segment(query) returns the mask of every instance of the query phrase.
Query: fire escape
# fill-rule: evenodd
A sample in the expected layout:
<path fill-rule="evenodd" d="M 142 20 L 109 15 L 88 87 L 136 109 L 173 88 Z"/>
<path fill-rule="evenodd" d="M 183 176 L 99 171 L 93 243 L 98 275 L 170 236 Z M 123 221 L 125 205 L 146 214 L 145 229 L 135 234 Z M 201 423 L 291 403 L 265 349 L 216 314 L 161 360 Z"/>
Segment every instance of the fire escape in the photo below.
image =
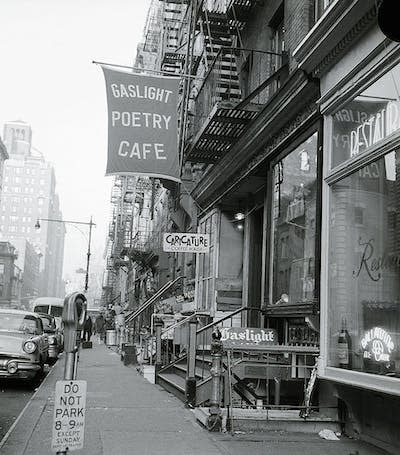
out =
<path fill-rule="evenodd" d="M 185 27 L 186 16 L 185 12 L 189 10 L 185 5 L 180 2 L 178 3 L 164 2 L 163 9 L 163 23 L 162 27 L 163 31 L 161 57 L 161 70 L 173 74 L 179 74 L 182 72 L 185 55 L 184 50 L 179 45 L 179 33 L 183 26 Z"/>
<path fill-rule="evenodd" d="M 287 71 L 283 56 L 273 52 L 248 49 L 238 46 L 241 42 L 240 32 L 246 24 L 248 16 L 256 1 L 245 1 L 235 0 L 228 2 L 226 11 L 210 11 L 203 5 L 198 15 L 197 30 L 203 36 L 204 42 L 203 56 L 206 67 L 205 77 L 194 98 L 194 111 L 186 133 L 185 160 L 194 163 L 216 163 L 226 154 L 246 129 L 247 125 L 256 117 L 261 108 L 278 89 Z"/>

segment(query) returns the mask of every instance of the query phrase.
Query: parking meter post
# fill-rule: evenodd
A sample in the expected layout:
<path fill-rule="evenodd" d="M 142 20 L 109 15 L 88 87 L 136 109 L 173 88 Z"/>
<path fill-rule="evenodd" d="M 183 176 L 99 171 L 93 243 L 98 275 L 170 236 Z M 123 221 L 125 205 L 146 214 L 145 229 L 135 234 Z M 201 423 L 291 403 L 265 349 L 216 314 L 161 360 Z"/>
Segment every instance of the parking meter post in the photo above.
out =
<path fill-rule="evenodd" d="M 69 295 L 65 298 L 62 316 L 62 320 L 64 325 L 64 345 L 65 359 L 64 380 L 75 380 L 76 378 L 77 365 L 78 339 L 79 331 L 83 326 L 86 316 L 86 299 L 84 295 L 76 292 Z M 66 451 L 59 451 L 56 455 L 66 455 Z"/>
<path fill-rule="evenodd" d="M 86 316 L 86 299 L 84 295 L 76 292 L 67 296 L 64 301 L 64 306 L 62 316 L 64 327 L 64 345 L 65 359 L 64 380 L 74 380 L 76 377 L 76 356 L 78 349 L 78 342 L 77 337 L 79 329 L 82 327 Z"/>

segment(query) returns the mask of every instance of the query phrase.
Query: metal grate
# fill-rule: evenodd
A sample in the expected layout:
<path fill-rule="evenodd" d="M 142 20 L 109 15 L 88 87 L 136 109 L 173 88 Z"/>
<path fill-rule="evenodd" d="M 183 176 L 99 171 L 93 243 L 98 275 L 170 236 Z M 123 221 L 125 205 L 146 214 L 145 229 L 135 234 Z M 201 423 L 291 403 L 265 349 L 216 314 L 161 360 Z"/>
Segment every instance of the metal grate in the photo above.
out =
<path fill-rule="evenodd" d="M 218 103 L 209 116 L 209 120 L 204 125 L 186 151 L 186 159 L 189 161 L 209 163 L 214 163 L 224 156 L 245 130 L 247 125 L 256 117 L 257 111 L 240 110 L 230 107 L 223 107 L 223 103 Z"/>

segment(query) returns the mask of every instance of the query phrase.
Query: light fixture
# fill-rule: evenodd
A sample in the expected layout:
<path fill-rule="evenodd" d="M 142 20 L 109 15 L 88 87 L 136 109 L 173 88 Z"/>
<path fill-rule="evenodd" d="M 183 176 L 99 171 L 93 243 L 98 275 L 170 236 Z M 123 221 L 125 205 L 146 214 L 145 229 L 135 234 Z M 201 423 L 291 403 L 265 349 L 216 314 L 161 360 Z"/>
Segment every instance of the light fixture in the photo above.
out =
<path fill-rule="evenodd" d="M 238 231 L 239 230 L 243 230 L 244 226 L 243 223 L 238 223 L 237 226 Z"/>
<path fill-rule="evenodd" d="M 245 214 L 242 212 L 237 212 L 236 214 L 235 212 L 234 218 L 235 220 L 240 221 L 244 219 L 245 218 Z"/>
<path fill-rule="evenodd" d="M 40 229 L 41 228 L 40 223 L 38 218 L 35 225 L 35 229 Z"/>

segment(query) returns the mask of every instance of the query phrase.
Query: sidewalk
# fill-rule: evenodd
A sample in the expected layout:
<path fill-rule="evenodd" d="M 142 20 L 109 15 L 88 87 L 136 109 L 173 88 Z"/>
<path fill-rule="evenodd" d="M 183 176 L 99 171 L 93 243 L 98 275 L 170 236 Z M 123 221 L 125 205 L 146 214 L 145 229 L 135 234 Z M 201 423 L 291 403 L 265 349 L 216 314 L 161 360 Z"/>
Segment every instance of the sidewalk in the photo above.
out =
<path fill-rule="evenodd" d="M 84 449 L 75 451 L 76 455 L 126 455 L 130 454 L 151 455 L 243 455 L 250 453 L 256 455 L 383 455 L 387 453 L 355 440 L 326 441 L 315 435 L 310 435 L 276 432 L 237 434 L 210 433 L 197 423 L 192 412 L 184 407 L 183 403 L 157 385 L 151 384 L 140 375 L 134 366 L 124 366 L 118 354 L 105 346 L 93 342 L 93 349 L 81 350 L 77 379 L 87 381 L 87 390 L 85 436 Z M 0 455 L 42 455 L 51 454 L 51 445 L 55 383 L 63 377 L 64 359 L 62 357 L 48 375 L 23 412 L 19 417 L 11 431 L 0 444 Z"/>

